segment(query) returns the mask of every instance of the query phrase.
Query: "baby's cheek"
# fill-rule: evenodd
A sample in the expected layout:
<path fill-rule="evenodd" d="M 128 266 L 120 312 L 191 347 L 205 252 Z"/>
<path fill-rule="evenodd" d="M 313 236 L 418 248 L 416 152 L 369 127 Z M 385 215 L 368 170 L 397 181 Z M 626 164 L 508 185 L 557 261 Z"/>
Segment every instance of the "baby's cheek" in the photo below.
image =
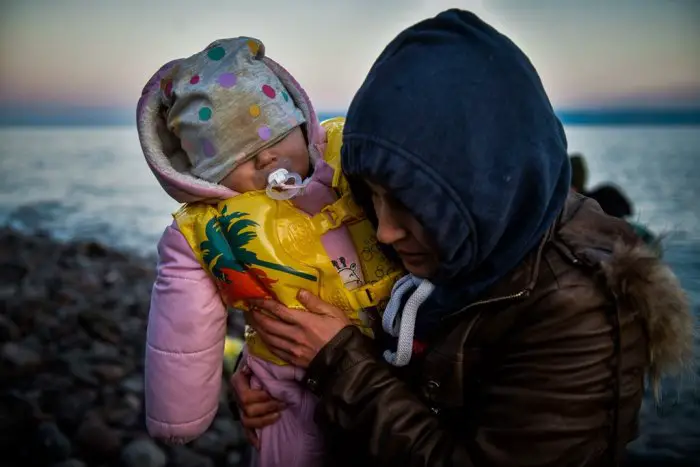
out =
<path fill-rule="evenodd" d="M 307 152 L 305 155 L 299 158 L 299 162 L 296 164 L 299 168 L 295 171 L 304 179 L 308 177 L 310 173 L 310 168 L 311 160 Z"/>
<path fill-rule="evenodd" d="M 265 189 L 265 183 L 264 176 L 255 169 L 253 160 L 243 163 L 227 175 L 219 184 L 239 193 Z"/>

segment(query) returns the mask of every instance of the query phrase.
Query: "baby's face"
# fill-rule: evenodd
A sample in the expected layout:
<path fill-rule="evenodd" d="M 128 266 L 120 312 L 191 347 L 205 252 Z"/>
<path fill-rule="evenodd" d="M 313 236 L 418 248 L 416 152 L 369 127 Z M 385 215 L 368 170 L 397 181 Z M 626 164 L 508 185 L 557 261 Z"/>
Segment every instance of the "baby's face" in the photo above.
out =
<path fill-rule="evenodd" d="M 270 173 L 279 168 L 284 168 L 291 172 L 298 173 L 303 179 L 307 177 L 310 169 L 310 158 L 306 140 L 301 127 L 297 127 L 289 133 L 286 137 L 275 144 L 261 151 L 254 157 L 239 166 L 225 177 L 220 184 L 240 193 L 265 189 L 267 185 L 267 178 Z"/>

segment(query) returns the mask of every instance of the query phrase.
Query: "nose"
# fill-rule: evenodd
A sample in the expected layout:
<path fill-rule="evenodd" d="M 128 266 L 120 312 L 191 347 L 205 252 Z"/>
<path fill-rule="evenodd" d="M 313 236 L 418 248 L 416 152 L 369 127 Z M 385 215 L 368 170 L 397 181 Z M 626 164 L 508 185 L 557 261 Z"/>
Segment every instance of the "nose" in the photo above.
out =
<path fill-rule="evenodd" d="M 260 170 L 273 163 L 277 160 L 277 156 L 275 154 L 270 148 L 266 148 L 259 152 L 256 157 L 256 169 Z"/>
<path fill-rule="evenodd" d="M 382 243 L 387 245 L 391 245 L 406 238 L 407 233 L 396 215 L 386 203 L 381 203 L 381 206 L 376 210 L 378 222 L 377 235 L 377 240 Z"/>

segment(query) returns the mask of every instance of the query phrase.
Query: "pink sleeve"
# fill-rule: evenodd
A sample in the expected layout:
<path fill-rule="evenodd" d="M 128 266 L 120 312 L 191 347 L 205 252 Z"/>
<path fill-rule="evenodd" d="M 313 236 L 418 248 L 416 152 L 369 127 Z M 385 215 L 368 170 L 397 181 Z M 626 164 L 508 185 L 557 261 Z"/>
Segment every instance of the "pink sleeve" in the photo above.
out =
<path fill-rule="evenodd" d="M 145 404 L 147 429 L 152 437 L 177 442 L 185 442 L 202 434 L 210 425 L 217 411 L 221 384 L 224 346 L 226 327 L 226 309 L 220 298 L 214 283 L 198 262 L 186 240 L 173 222 L 165 231 L 158 245 L 159 260 L 156 280 L 153 288 L 148 323 L 145 357 Z"/>

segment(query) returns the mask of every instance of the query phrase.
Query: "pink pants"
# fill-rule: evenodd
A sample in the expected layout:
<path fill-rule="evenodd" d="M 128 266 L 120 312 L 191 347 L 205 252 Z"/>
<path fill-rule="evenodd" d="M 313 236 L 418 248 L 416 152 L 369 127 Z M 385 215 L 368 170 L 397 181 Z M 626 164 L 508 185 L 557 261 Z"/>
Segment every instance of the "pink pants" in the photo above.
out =
<path fill-rule="evenodd" d="M 290 365 L 279 366 L 246 353 L 246 364 L 252 370 L 251 387 L 255 389 L 264 389 L 274 398 L 286 404 L 287 408 L 281 412 L 280 418 L 273 424 L 257 431 L 261 447 L 257 459 L 257 467 L 317 467 L 323 464 L 323 443 L 322 434 L 313 420 L 317 399 L 313 394 L 303 388 L 300 382 L 304 375 L 304 370 Z"/>

